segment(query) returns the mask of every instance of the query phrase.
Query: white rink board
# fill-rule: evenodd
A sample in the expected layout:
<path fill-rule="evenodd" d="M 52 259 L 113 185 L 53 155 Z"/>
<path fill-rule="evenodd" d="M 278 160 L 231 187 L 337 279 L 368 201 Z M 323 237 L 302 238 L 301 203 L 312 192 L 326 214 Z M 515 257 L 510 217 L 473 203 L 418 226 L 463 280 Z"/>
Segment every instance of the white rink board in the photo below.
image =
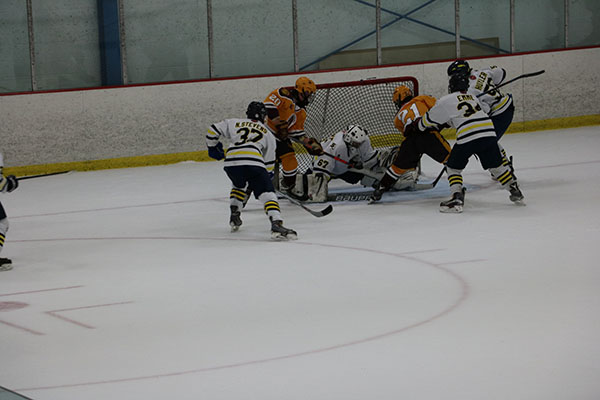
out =
<path fill-rule="evenodd" d="M 204 137 L 207 127 L 212 123 L 228 117 L 243 115 L 246 105 L 253 100 L 263 100 L 270 91 L 277 87 L 292 85 L 298 75 L 308 75 L 317 83 L 327 83 L 402 76 L 415 76 L 419 82 L 420 92 L 439 97 L 447 93 L 446 69 L 449 62 L 424 64 L 252 78 L 229 79 L 200 82 L 24 95 L 0 96 L 0 108 L 2 112 L 2 127 L 0 135 L 6 166 L 19 166 L 195 151 L 205 149 Z M 507 79 L 545 68 L 546 73 L 538 77 L 518 81 L 506 88 L 514 95 L 516 107 L 515 122 L 585 115 L 600 114 L 600 80 L 600 48 L 585 49 L 480 59 L 471 61 L 472 67 L 482 67 L 496 64 L 507 69 Z"/>

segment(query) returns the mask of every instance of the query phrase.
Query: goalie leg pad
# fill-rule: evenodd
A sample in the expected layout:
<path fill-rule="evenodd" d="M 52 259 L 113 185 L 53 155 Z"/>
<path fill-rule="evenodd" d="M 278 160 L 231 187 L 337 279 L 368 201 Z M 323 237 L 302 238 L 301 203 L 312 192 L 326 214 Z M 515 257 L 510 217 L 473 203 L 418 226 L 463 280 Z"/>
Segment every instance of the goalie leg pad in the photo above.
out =
<path fill-rule="evenodd" d="M 323 174 L 307 174 L 308 197 L 311 202 L 326 202 L 328 194 L 328 185 L 329 177 Z"/>
<path fill-rule="evenodd" d="M 307 178 L 305 174 L 297 174 L 292 177 L 287 177 L 288 179 L 283 178 L 280 183 L 280 187 L 281 191 L 300 201 L 305 201 L 308 197 Z"/>
<path fill-rule="evenodd" d="M 378 184 L 380 180 L 375 178 L 375 177 L 364 175 L 360 182 L 364 187 L 376 187 Z"/>

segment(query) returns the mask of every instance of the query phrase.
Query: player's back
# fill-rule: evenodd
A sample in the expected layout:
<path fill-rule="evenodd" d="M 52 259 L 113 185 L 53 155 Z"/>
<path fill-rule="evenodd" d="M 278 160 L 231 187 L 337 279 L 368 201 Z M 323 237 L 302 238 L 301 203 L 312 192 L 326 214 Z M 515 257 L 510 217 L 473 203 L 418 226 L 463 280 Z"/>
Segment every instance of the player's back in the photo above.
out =
<path fill-rule="evenodd" d="M 494 87 L 503 81 L 506 74 L 504 69 L 495 67 L 490 68 L 478 70 L 472 70 L 469 79 L 469 93 L 478 97 L 479 101 L 486 104 L 490 109 L 489 114 L 493 116 L 504 112 L 512 103 L 512 95 L 508 94 L 504 94 L 498 89 Z"/>
<path fill-rule="evenodd" d="M 211 126 L 208 135 L 214 134 L 218 133 L 227 139 L 230 144 L 226 152 L 225 165 L 252 165 L 264 167 L 270 172 L 274 167 L 276 142 L 274 136 L 264 124 L 257 120 L 232 118 L 224 120 Z"/>
<path fill-rule="evenodd" d="M 394 124 L 399 131 L 404 132 L 404 128 L 417 119 L 422 117 L 425 113 L 435 105 L 436 99 L 430 96 L 425 95 L 421 95 L 415 97 L 403 105 L 402 106 L 394 118 Z"/>
<path fill-rule="evenodd" d="M 461 92 L 454 92 L 439 99 L 434 107 L 427 113 L 429 122 L 434 121 L 441 124 L 448 122 L 456 129 L 457 144 L 462 144 L 483 137 L 495 137 L 495 132 L 493 124 L 482 105 L 473 94 Z"/>
<path fill-rule="evenodd" d="M 280 88 L 274 90 L 267 96 L 263 102 L 267 110 L 269 117 L 265 122 L 272 131 L 276 131 L 276 127 L 273 122 L 271 117 L 274 115 L 278 115 L 281 121 L 289 121 L 290 118 L 294 113 L 296 107 L 291 94 L 289 90 L 285 88 Z"/>
<path fill-rule="evenodd" d="M 279 132 L 277 124 L 273 119 L 277 115 L 281 122 L 287 122 L 287 130 L 290 136 L 300 136 L 304 134 L 304 126 L 306 118 L 306 110 L 295 103 L 291 92 L 285 88 L 279 88 L 271 92 L 263 102 L 267 110 L 268 116 L 266 120 L 266 124 L 272 132 Z"/>

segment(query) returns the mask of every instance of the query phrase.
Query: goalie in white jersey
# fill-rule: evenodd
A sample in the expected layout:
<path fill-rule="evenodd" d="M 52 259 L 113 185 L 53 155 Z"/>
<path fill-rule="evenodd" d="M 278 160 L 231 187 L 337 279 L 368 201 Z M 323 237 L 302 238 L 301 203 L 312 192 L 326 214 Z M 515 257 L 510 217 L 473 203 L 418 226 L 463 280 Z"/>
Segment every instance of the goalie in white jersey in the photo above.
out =
<path fill-rule="evenodd" d="M 462 74 L 469 77 L 469 84 L 468 93 L 472 94 L 477 97 L 480 102 L 489 108 L 488 114 L 493 123 L 498 141 L 500 140 L 509 127 L 512 122 L 514 114 L 514 108 L 513 99 L 511 94 L 504 94 L 495 86 L 502 83 L 506 76 L 506 71 L 502 68 L 491 66 L 487 68 L 479 69 L 474 69 L 470 67 L 467 61 L 460 59 L 453 62 L 448 68 L 447 73 L 449 77 L 456 74 Z M 507 155 L 503 147 L 498 143 L 498 145 L 503 157 L 503 164 L 509 166 L 514 176 L 514 171 L 511 160 Z"/>
<path fill-rule="evenodd" d="M 6 193 L 14 191 L 18 186 L 18 179 L 13 175 L 9 175 L 5 177 L 2 173 L 3 165 L 3 156 L 0 152 L 0 192 Z M 9 228 L 9 222 L 5 210 L 0 202 L 0 250 L 1 252 L 4 245 L 6 235 Z M 0 257 L 0 271 L 12 270 L 12 260 L 4 257 Z"/>
<path fill-rule="evenodd" d="M 267 112 L 263 102 L 250 102 L 246 112 L 248 119 L 227 119 L 211 125 L 206 136 L 209 157 L 218 160 L 224 159 L 224 169 L 232 183 L 232 188 L 230 194 L 230 224 L 232 233 L 238 230 L 242 224 L 241 213 L 247 195 L 246 190 L 250 189 L 258 200 L 263 202 L 265 211 L 271 222 L 271 235 L 274 240 L 297 239 L 296 231 L 284 227 L 279 206 L 272 181 L 272 176 L 275 165 L 276 140 L 274 134 L 263 124 Z M 230 144 L 228 149 L 224 151 L 220 138 L 225 138 Z"/>
<path fill-rule="evenodd" d="M 366 130 L 359 125 L 351 124 L 346 128 L 336 133 L 328 140 L 323 143 L 324 154 L 315 157 L 312 172 L 305 175 L 306 183 L 299 185 L 297 181 L 296 186 L 304 187 L 309 201 L 318 202 L 323 202 L 327 200 L 328 188 L 328 182 L 332 179 L 340 179 L 351 184 L 361 183 L 366 186 L 372 185 L 376 180 L 369 176 L 380 171 L 374 171 L 380 166 L 380 152 L 372 147 Z"/>
<path fill-rule="evenodd" d="M 494 126 L 487 114 L 487 105 L 480 103 L 474 95 L 467 93 L 469 82 L 468 76 L 461 74 L 456 74 L 450 77 L 449 86 L 449 94 L 439 99 L 433 107 L 419 120 L 416 129 L 423 131 L 441 126 L 447 123 L 456 129 L 456 142 L 452 149 L 446 165 L 449 184 L 452 198 L 440 204 L 440 211 L 459 213 L 463 211 L 465 189 L 463 185 L 462 171 L 467 165 L 471 155 L 477 155 L 484 169 L 489 169 L 493 177 L 505 187 L 510 193 L 509 199 L 516 203 L 521 203 L 524 197 L 510 168 L 502 163 L 502 156 L 498 147 Z"/>

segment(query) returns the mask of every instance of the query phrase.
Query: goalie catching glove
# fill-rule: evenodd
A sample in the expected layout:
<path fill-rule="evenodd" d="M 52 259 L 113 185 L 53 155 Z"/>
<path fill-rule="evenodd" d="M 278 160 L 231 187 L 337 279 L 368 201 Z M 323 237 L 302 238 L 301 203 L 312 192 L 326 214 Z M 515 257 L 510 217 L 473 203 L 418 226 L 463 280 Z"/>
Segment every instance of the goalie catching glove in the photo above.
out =
<path fill-rule="evenodd" d="M 324 151 L 321 145 L 316 139 L 307 137 L 303 137 L 305 138 L 302 138 L 302 144 L 304 145 L 310 155 L 323 155 Z"/>

